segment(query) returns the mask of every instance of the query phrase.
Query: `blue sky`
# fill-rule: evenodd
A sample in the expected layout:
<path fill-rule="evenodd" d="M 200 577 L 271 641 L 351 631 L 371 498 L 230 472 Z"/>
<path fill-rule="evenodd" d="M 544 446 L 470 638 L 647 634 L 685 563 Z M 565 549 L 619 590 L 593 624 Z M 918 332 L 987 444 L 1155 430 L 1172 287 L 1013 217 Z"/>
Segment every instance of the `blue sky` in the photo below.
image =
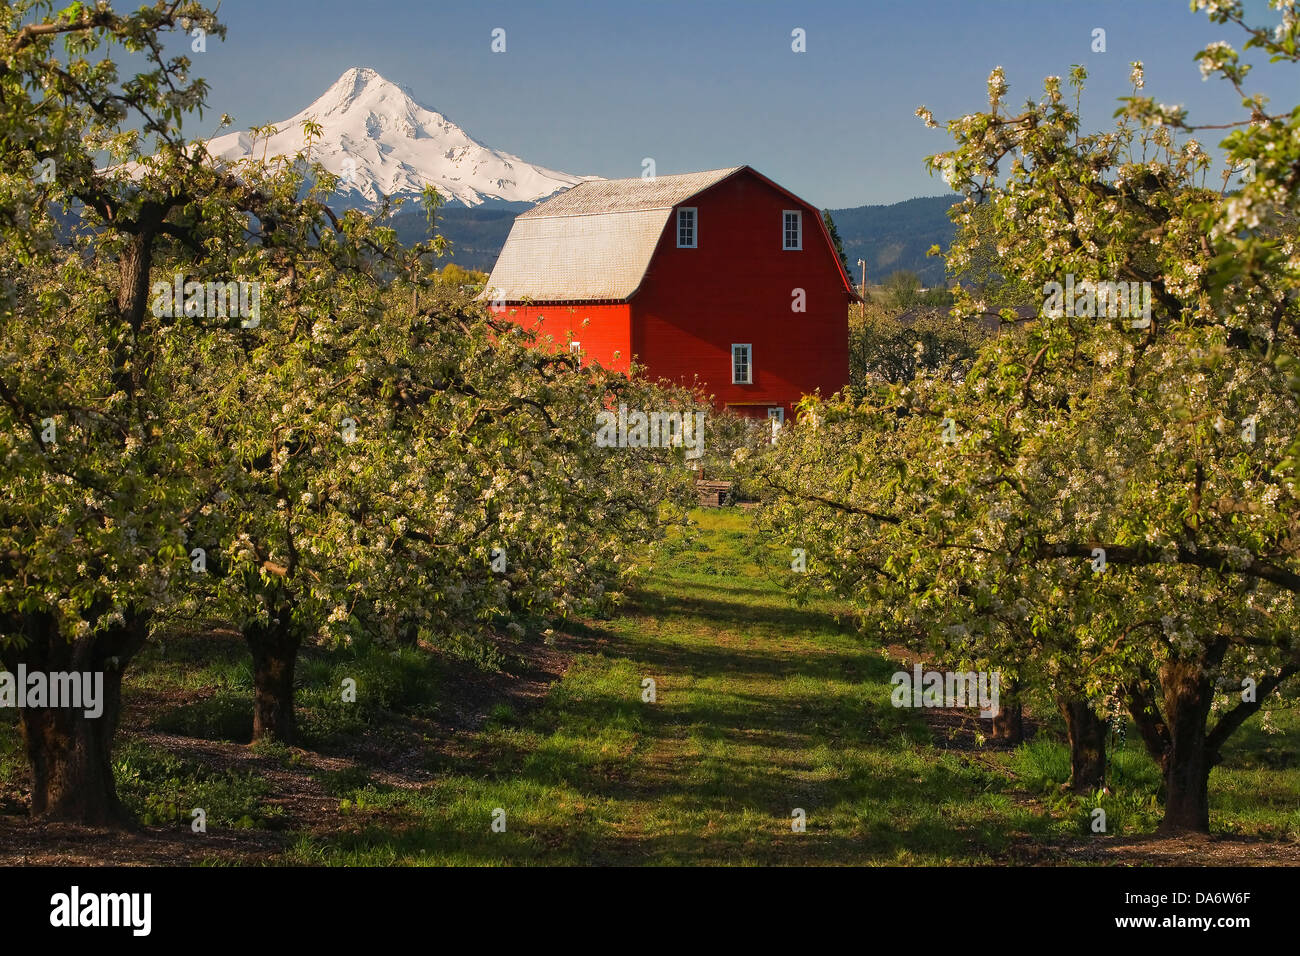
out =
<path fill-rule="evenodd" d="M 847 207 L 945 193 L 945 185 L 922 168 L 923 157 L 948 147 L 945 133 L 925 129 L 913 111 L 925 103 L 939 121 L 986 107 L 985 81 L 992 66 L 1004 65 L 1014 102 L 1039 94 L 1042 78 L 1081 62 L 1091 74 L 1084 105 L 1086 123 L 1107 126 L 1119 95 L 1127 95 L 1130 60 L 1145 61 L 1148 95 L 1190 107 L 1193 121 L 1239 120 L 1235 94 L 1219 80 L 1203 82 L 1193 55 L 1212 39 L 1225 39 L 1240 48 L 1240 32 L 1189 11 L 1186 0 L 878 0 L 771 2 L 719 0 L 587 3 L 560 0 L 433 2 L 386 0 L 224 0 L 219 11 L 229 37 L 194 56 L 196 72 L 210 80 L 210 108 L 232 114 L 238 128 L 284 119 L 308 105 L 350 66 L 371 66 L 486 144 L 560 171 L 613 177 L 640 176 L 642 157 L 653 157 L 661 174 L 748 163 L 818 206 Z M 1295 70 L 1259 68 L 1252 78 L 1283 107 L 1295 105 Z M 791 30 L 806 30 L 807 53 L 791 51 Z M 1106 53 L 1091 52 L 1093 28 L 1106 29 Z M 493 29 L 506 30 L 506 52 L 490 51 Z M 1255 22 L 1274 22 L 1258 0 Z"/>

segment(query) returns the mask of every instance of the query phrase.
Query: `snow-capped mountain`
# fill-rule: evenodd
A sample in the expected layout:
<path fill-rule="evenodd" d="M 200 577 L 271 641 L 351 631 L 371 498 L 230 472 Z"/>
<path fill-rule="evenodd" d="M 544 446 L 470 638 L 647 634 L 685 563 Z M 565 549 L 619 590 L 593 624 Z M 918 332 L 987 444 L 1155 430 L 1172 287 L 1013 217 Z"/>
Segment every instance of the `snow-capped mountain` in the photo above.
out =
<path fill-rule="evenodd" d="M 418 104 L 403 88 L 366 67 L 348 69 L 321 97 L 292 118 L 273 124 L 278 132 L 267 141 L 257 141 L 256 155 L 293 155 L 304 148 L 303 122 L 311 118 L 321 125 L 323 131 L 314 148 L 312 157 L 343 180 L 339 190 L 345 202 L 374 203 L 383 194 L 392 196 L 418 194 L 430 183 L 444 196 L 473 207 L 487 200 L 534 202 L 591 177 L 571 175 L 533 165 L 514 155 L 482 145 L 441 114 Z M 254 139 L 245 131 L 216 137 L 207 144 L 210 154 L 231 161 L 253 153 Z"/>

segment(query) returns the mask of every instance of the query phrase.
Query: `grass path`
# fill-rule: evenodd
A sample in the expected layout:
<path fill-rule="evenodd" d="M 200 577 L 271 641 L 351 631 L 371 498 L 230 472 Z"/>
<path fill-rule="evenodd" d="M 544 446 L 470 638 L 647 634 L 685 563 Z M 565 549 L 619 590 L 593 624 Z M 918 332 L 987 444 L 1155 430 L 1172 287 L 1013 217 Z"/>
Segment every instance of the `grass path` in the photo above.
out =
<path fill-rule="evenodd" d="M 370 787 L 351 796 L 354 825 L 331 837 L 302 840 L 295 854 L 310 862 L 429 863 L 925 863 L 1002 860 L 1019 837 L 1045 836 L 1054 823 L 1007 789 L 1007 777 L 960 753 L 935 750 L 917 713 L 890 707 L 888 678 L 896 667 L 835 618 L 830 603 L 795 609 L 756 559 L 760 551 L 743 513 L 713 511 L 700 514 L 701 536 L 682 543 L 616 619 L 581 626 L 572 633 L 573 665 L 540 709 L 520 719 L 501 712 L 454 757 L 440 759 L 435 782 L 415 792 Z M 655 681 L 655 702 L 642 701 L 644 679 Z M 806 832 L 794 832 L 794 810 L 806 813 Z M 491 831 L 497 810 L 505 810 L 505 832 Z"/>
<path fill-rule="evenodd" d="M 128 684 L 128 715 L 114 755 L 119 789 L 145 825 L 137 832 L 105 834 L 84 828 L 32 827 L 26 818 L 25 769 L 13 714 L 0 714 L 0 861 L 55 862 L 414 864 L 853 864 L 1048 863 L 1300 865 L 1300 713 L 1279 706 L 1271 732 L 1257 716 L 1241 729 L 1210 778 L 1213 837 L 1165 840 L 1150 836 L 1160 818 L 1157 768 L 1136 743 L 1112 753 L 1111 795 L 1076 797 L 1059 793 L 1069 762 L 1057 728 L 1013 752 L 980 747 L 969 732 L 947 742 L 958 715 L 891 707 L 889 678 L 896 668 L 878 644 L 837 620 L 830 599 L 794 608 L 776 579 L 787 558 L 757 538 L 748 514 L 727 509 L 698 511 L 696 532 L 676 540 L 625 606 L 611 619 L 571 624 L 553 646 L 519 646 L 523 658 L 497 674 L 417 649 L 315 649 L 299 662 L 298 716 L 309 738 L 304 748 L 244 744 L 251 730 L 251 675 L 241 641 L 225 630 L 178 634 L 147 652 Z M 337 690 L 343 677 L 357 677 L 367 707 L 341 705 Z M 210 830 L 204 840 L 190 832 L 189 807 L 206 807 Z M 1099 805 L 1107 811 L 1107 833 L 1090 832 L 1091 812 Z M 806 815 L 803 833 L 791 826 L 796 809 Z M 646 680 L 654 680 L 655 701 L 642 700 Z"/>

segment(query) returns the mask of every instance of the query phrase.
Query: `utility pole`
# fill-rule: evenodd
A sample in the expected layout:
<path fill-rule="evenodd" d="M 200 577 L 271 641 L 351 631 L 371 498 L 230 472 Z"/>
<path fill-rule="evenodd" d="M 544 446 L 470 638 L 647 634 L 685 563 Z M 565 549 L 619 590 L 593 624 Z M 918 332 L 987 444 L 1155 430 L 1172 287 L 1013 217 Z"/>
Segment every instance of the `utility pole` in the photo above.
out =
<path fill-rule="evenodd" d="M 866 260 L 861 258 L 857 261 L 862 273 L 861 293 L 860 312 L 860 318 L 865 318 L 866 282 Z"/>

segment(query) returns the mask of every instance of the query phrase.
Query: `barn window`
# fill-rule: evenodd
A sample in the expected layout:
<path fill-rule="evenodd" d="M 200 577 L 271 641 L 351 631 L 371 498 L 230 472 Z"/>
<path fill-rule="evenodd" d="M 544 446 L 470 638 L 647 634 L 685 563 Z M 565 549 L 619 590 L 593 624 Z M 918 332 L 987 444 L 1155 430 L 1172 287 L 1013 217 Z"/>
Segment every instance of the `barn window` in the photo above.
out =
<path fill-rule="evenodd" d="M 677 228 L 678 236 L 677 247 L 682 248 L 697 248 L 697 210 L 693 207 L 684 207 L 677 210 Z"/>
<path fill-rule="evenodd" d="M 732 361 L 733 369 L 732 380 L 733 384 L 752 384 L 752 363 L 751 354 L 752 348 L 751 344 L 732 344 Z"/>
<path fill-rule="evenodd" d="M 802 212 L 798 210 L 784 210 L 783 215 L 783 250 L 802 250 Z"/>
<path fill-rule="evenodd" d="M 574 340 L 569 342 L 569 350 L 571 354 L 581 354 L 581 346 L 579 341 Z"/>

